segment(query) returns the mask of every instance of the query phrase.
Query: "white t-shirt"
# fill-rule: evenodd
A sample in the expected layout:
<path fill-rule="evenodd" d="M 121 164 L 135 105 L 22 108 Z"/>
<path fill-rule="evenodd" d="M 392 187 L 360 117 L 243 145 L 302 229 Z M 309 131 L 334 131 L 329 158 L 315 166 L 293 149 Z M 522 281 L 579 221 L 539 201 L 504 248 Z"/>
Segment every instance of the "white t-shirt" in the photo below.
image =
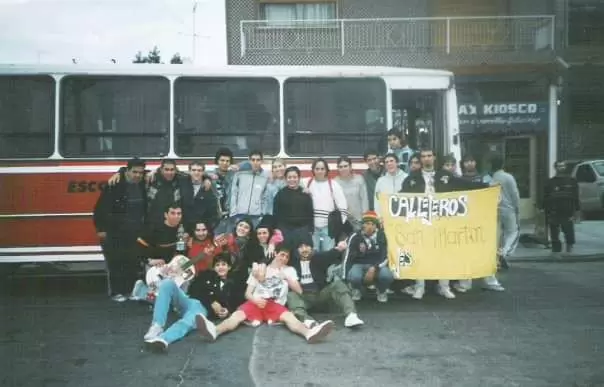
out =
<path fill-rule="evenodd" d="M 286 303 L 289 286 L 286 280 L 281 279 L 277 276 L 280 270 L 282 270 L 287 278 L 298 280 L 298 277 L 296 271 L 293 267 L 287 266 L 281 269 L 277 269 L 273 267 L 269 266 L 266 269 L 266 276 L 263 282 L 259 283 L 253 275 L 250 275 L 247 281 L 247 285 L 254 285 L 253 296 L 265 299 L 274 299 L 276 303 L 283 305 Z"/>

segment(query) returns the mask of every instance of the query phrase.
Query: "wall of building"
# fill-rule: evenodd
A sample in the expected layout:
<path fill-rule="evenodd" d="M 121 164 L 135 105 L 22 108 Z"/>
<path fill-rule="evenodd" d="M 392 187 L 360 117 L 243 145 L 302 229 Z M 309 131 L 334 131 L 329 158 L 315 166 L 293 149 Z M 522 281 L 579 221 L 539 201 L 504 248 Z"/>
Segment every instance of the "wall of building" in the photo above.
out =
<path fill-rule="evenodd" d="M 513 50 L 517 40 L 510 42 L 509 50 L 503 49 L 493 50 L 489 43 L 501 45 L 501 40 L 512 39 L 515 32 L 526 32 L 520 26 L 511 32 L 505 31 L 498 25 L 493 25 L 484 36 L 468 36 L 475 43 L 465 48 L 455 33 L 450 43 L 456 47 L 447 54 L 443 48 L 445 23 L 417 22 L 412 25 L 408 22 L 391 23 L 382 35 L 387 35 L 381 47 L 371 45 L 376 36 L 368 37 L 366 42 L 357 36 L 353 40 L 349 37 L 357 31 L 353 28 L 342 37 L 339 28 L 316 29 L 301 38 L 310 41 L 308 45 L 329 46 L 329 48 L 293 47 L 301 36 L 290 29 L 257 29 L 252 32 L 258 38 L 278 42 L 283 47 L 255 49 L 247 47 L 242 57 L 240 20 L 258 20 L 260 16 L 260 3 L 256 0 L 227 1 L 227 34 L 229 46 L 229 64 L 267 65 L 305 65 L 320 64 L 343 65 L 381 65 L 415 67 L 447 68 L 454 66 L 485 64 L 548 63 L 554 59 L 550 50 Z M 415 0 L 337 0 L 338 18 L 345 19 L 404 18 L 412 17 L 477 16 L 544 14 L 552 12 L 551 2 L 547 0 L 526 1 L 522 0 L 433 0 L 429 1 Z M 461 31 L 472 30 L 464 25 L 465 21 L 458 21 L 451 24 L 452 28 L 457 28 Z M 347 48 L 342 52 L 339 45 L 341 40 Z M 441 44 L 439 48 L 434 47 L 435 42 Z"/>

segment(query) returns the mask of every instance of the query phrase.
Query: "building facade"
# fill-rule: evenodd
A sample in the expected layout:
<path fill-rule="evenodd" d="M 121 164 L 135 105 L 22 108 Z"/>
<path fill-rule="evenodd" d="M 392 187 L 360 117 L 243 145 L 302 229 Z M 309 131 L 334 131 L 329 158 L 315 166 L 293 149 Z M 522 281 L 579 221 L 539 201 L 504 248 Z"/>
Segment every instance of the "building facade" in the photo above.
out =
<path fill-rule="evenodd" d="M 523 204 L 522 217 L 531 217 L 541 201 L 543 183 L 551 173 L 553 160 L 560 158 L 597 157 L 604 142 L 604 110 L 598 97 L 604 89 L 604 76 L 599 76 L 603 85 L 597 87 L 593 80 L 599 73 L 602 56 L 593 54 L 598 49 L 603 52 L 604 13 L 598 15 L 601 1 L 587 0 L 381 0 L 228 0 L 226 4 L 228 51 L 229 64 L 254 65 L 376 65 L 447 69 L 455 72 L 463 153 L 474 155 L 485 170 L 489 169 L 488 161 L 495 153 L 504 156 L 508 170 L 517 177 Z M 435 102 L 428 96 L 410 95 L 398 101 L 393 99 L 393 115 L 400 116 L 406 133 L 426 117 L 427 107 Z"/>

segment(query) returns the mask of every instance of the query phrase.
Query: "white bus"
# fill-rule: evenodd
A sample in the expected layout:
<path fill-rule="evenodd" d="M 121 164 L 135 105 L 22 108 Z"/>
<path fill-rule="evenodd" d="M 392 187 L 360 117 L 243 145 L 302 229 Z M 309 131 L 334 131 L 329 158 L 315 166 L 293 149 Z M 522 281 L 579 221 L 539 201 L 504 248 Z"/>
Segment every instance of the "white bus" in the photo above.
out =
<path fill-rule="evenodd" d="M 230 66 L 218 68 L 201 68 L 178 65 L 133 64 L 92 67 L 76 65 L 0 65 L 0 263 L 97 261 L 103 260 L 91 219 L 92 209 L 106 179 L 129 158 L 139 155 L 153 167 L 165 156 L 180 160 L 207 159 L 210 165 L 218 148 L 227 146 L 238 157 L 246 157 L 250 149 L 260 149 L 269 157 L 280 157 L 308 172 L 312 158 L 323 156 L 333 163 L 340 154 L 353 157 L 356 170 L 363 169 L 362 156 L 367 149 L 386 151 L 386 130 L 394 126 L 403 130 L 411 148 L 432 147 L 440 154 L 451 153 L 460 159 L 457 102 L 453 74 L 449 71 L 380 67 L 333 66 L 294 67 L 290 66 Z"/>

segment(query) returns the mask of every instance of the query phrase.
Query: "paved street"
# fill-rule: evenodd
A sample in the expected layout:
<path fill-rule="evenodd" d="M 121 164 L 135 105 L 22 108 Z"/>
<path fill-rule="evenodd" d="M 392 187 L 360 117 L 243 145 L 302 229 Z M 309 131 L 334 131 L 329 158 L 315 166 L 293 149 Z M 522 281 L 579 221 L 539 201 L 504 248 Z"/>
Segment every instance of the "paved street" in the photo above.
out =
<path fill-rule="evenodd" d="M 61 280 L 53 279 L 43 286 L 31 280 L 20 280 L 19 284 L 4 288 L 0 301 L 1 326 L 0 341 L 0 385 L 5 386 L 255 386 L 481 386 L 604 386 L 604 302 L 601 289 L 604 282 L 604 262 L 585 263 L 518 263 L 500 278 L 509 291 L 502 293 L 485 292 L 477 289 L 454 300 L 446 300 L 430 293 L 420 302 L 397 295 L 388 305 L 376 305 L 372 299 L 360 303 L 360 314 L 367 324 L 362 330 L 351 332 L 342 327 L 342 318 L 337 319 L 338 328 L 325 343 L 310 345 L 280 327 L 243 328 L 210 344 L 193 335 L 171 346 L 167 355 L 153 355 L 142 350 L 142 337 L 148 327 L 150 314 L 147 306 L 130 303 L 119 305 L 105 299 L 102 278 Z"/>

